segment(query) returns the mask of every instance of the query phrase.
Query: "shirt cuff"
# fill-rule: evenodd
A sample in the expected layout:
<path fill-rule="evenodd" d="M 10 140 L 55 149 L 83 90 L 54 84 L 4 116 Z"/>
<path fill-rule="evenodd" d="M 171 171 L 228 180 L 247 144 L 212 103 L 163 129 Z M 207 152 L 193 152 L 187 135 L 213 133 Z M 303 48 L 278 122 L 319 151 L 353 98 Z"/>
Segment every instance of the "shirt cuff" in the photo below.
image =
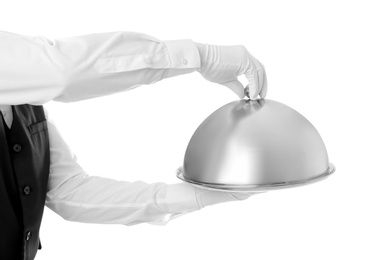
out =
<path fill-rule="evenodd" d="M 190 73 L 194 71 L 200 67 L 200 56 L 196 44 L 191 40 L 174 40 L 172 41 L 164 41 L 164 43 L 167 48 L 169 55 L 171 65 L 166 77 L 171 77 L 183 74 Z"/>

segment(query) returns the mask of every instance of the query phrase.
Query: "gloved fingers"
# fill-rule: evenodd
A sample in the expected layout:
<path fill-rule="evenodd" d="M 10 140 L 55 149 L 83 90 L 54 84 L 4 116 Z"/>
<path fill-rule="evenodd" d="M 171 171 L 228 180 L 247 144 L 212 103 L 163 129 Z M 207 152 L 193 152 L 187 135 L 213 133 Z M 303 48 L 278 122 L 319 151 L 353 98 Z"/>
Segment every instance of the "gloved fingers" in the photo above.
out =
<path fill-rule="evenodd" d="M 255 65 L 258 71 L 258 75 L 261 75 L 261 80 L 260 93 L 259 93 L 261 98 L 265 98 L 267 93 L 268 87 L 266 72 L 264 65 L 258 61 L 258 60 L 253 57 L 252 57 L 255 63 Z"/>
<path fill-rule="evenodd" d="M 254 195 L 261 194 L 259 193 L 264 193 L 267 191 L 255 191 L 253 192 L 231 192 L 232 196 L 235 197 L 236 200 L 244 200 Z"/>
<path fill-rule="evenodd" d="M 196 194 L 197 203 L 200 208 L 204 208 L 204 207 L 216 204 L 227 202 L 239 200 L 239 199 L 232 194 L 232 193 L 220 191 L 209 190 L 196 188 L 195 190 Z"/>
<path fill-rule="evenodd" d="M 221 203 L 233 201 L 241 201 L 246 199 L 253 195 L 258 194 L 264 192 L 230 192 L 218 191 L 196 188 L 195 189 L 195 190 L 197 202 L 200 208 L 206 207 L 207 206 L 216 204 Z"/>
<path fill-rule="evenodd" d="M 264 69 L 263 82 L 262 88 L 260 92 L 260 97 L 264 99 L 266 97 L 268 88 L 267 77 Z"/>
<path fill-rule="evenodd" d="M 249 93 L 250 99 L 257 99 L 258 95 L 260 94 L 264 87 L 264 82 L 266 82 L 265 75 L 265 70 L 263 65 L 256 59 L 251 55 L 249 53 L 250 63 L 249 69 L 245 72 L 245 76 L 247 77 L 249 85 Z M 266 89 L 265 92 L 266 94 Z"/>
<path fill-rule="evenodd" d="M 257 70 L 253 67 L 245 73 L 246 78 L 247 77 L 249 85 L 248 84 L 249 91 L 249 95 L 250 99 L 256 99 L 260 92 L 260 87 L 261 85 Z"/>
<path fill-rule="evenodd" d="M 234 80 L 222 83 L 221 84 L 227 87 L 235 93 L 241 99 L 245 97 L 245 94 L 244 87 L 241 82 L 236 79 L 237 80 Z"/>
<path fill-rule="evenodd" d="M 232 192 L 231 195 L 233 197 L 237 200 L 244 200 L 248 198 L 252 195 L 254 194 L 248 193 L 242 193 L 236 192 Z"/>

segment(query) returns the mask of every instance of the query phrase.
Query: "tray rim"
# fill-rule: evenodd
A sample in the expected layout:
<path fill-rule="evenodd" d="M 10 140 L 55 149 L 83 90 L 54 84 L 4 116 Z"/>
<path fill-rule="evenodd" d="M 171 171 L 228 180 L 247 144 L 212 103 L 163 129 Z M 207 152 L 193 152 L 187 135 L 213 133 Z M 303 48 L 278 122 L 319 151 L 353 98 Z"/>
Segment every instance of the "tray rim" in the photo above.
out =
<path fill-rule="evenodd" d="M 187 178 L 183 175 L 184 171 L 183 166 L 179 167 L 176 172 L 176 176 L 181 180 L 203 189 L 216 190 L 216 191 L 243 192 L 259 192 L 263 191 L 290 188 L 297 187 L 314 183 L 323 180 L 328 177 L 335 172 L 336 168 L 332 163 L 328 163 L 328 169 L 324 172 L 320 174 L 308 179 L 295 181 L 267 184 L 242 185 L 226 184 L 218 184 L 202 182 L 195 181 Z"/>

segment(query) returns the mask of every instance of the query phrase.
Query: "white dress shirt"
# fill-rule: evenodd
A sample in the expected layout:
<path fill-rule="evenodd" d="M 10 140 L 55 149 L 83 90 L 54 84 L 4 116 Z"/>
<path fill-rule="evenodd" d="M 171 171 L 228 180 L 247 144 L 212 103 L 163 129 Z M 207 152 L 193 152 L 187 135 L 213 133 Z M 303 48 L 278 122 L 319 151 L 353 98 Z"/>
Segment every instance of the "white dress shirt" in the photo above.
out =
<path fill-rule="evenodd" d="M 39 105 L 51 100 L 66 102 L 78 101 L 128 90 L 144 84 L 150 84 L 168 77 L 191 72 L 200 67 L 199 55 L 195 43 L 190 40 L 167 41 L 163 42 L 143 34 L 128 32 L 112 32 L 57 39 L 52 41 L 42 36 L 33 37 L 0 31 L 0 108 L 8 128 L 12 126 L 12 110 L 10 105 L 26 104 Z M 47 113 L 51 162 L 47 194 L 46 205 L 65 219 L 79 222 L 108 223 L 131 225 L 141 223 L 164 224 L 171 219 L 187 212 L 200 209 L 195 192 L 195 188 L 186 183 L 170 184 L 161 183 L 149 184 L 142 182 L 127 182 L 87 175 L 77 162 L 76 157 L 63 139 Z"/>

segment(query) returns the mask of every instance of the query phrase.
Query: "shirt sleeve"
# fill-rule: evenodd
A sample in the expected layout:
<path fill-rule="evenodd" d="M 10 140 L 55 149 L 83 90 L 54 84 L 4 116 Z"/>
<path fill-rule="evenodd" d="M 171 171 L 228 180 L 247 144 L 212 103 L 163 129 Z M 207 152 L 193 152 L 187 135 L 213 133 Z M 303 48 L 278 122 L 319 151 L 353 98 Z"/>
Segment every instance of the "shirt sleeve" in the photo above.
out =
<path fill-rule="evenodd" d="M 164 78 L 192 72 L 200 67 L 200 57 L 195 43 L 189 40 L 161 41 L 145 34 L 123 31 L 93 34 L 63 38 L 51 40 L 43 36 L 29 36 L 0 31 L 0 104 L 5 105 L 31 104 L 40 105 L 52 100 L 64 102 L 73 102 L 116 93 L 132 89 L 141 85 L 154 83 Z"/>
<path fill-rule="evenodd" d="M 148 184 L 140 181 L 132 182 L 120 181 L 94 176 L 88 176 L 77 162 L 76 157 L 65 142 L 52 121 L 48 118 L 51 163 L 46 202 L 46 206 L 67 220 L 88 223 L 117 224 L 132 225 L 142 223 L 162 225 L 175 218 L 186 213 L 200 209 L 197 201 L 195 188 L 191 185 L 186 183 L 171 184 L 159 183 Z"/>

